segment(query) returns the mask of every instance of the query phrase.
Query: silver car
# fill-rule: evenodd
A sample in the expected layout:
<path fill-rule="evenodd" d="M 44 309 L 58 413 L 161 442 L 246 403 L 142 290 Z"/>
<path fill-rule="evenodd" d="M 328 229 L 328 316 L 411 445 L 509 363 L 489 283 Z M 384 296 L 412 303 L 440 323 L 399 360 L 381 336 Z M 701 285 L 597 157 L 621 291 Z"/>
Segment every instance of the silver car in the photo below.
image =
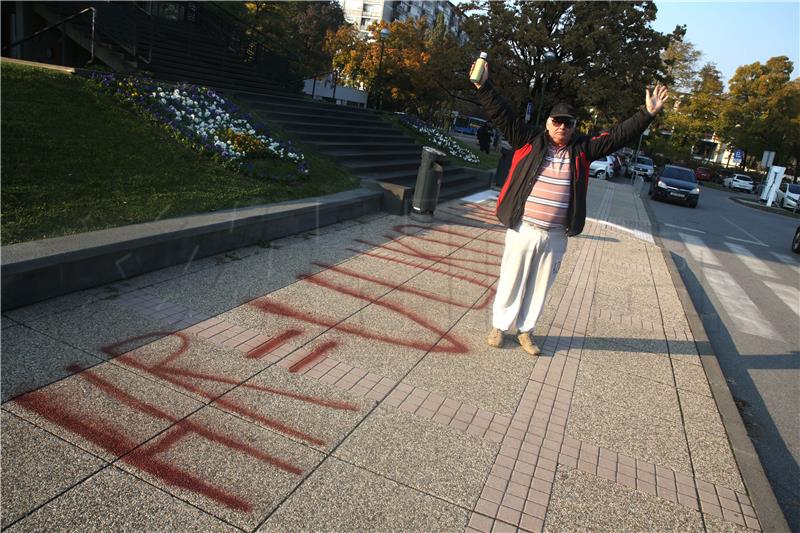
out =
<path fill-rule="evenodd" d="M 590 176 L 600 179 L 606 179 L 614 177 L 615 171 L 614 167 L 615 159 L 613 155 L 608 155 L 598 160 L 594 161 L 590 164 L 589 171 Z"/>
<path fill-rule="evenodd" d="M 642 156 L 638 156 L 631 166 L 634 176 L 642 176 L 645 181 L 651 181 L 654 171 L 654 165 L 652 159 Z"/>

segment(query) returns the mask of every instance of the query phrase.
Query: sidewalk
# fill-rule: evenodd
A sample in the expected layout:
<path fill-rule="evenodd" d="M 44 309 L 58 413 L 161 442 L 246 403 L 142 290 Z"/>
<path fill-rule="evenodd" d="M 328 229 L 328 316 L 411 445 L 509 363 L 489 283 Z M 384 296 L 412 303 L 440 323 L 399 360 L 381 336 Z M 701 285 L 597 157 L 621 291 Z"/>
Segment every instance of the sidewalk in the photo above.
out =
<path fill-rule="evenodd" d="M 627 185 L 592 180 L 586 231 L 570 245 L 535 333 L 544 353 L 532 359 L 511 341 L 500 351 L 485 343 L 504 233 L 494 222 L 492 201 L 451 202 L 437 209 L 437 225 L 425 226 L 403 217 L 378 214 L 156 272 L 6 313 L 2 325 L 2 527 L 10 530 L 201 531 L 744 531 L 760 529 L 665 259 L 653 240 L 643 203 Z"/>

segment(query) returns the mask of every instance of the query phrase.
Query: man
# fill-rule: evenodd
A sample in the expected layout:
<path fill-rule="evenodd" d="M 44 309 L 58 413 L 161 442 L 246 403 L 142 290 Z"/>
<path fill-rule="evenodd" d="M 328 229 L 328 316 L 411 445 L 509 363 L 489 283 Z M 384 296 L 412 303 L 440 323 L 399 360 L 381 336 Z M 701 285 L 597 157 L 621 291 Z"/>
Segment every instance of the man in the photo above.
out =
<path fill-rule="evenodd" d="M 666 87 L 656 84 L 652 94 L 646 89 L 645 107 L 624 122 L 593 138 L 576 133 L 576 112 L 569 103 L 556 104 L 548 116 L 544 130 L 530 126 L 517 116 L 489 80 L 489 68 L 487 63 L 481 82 L 475 84 L 479 98 L 487 113 L 515 150 L 507 178 L 497 200 L 496 216 L 507 228 L 499 281 L 493 307 L 492 329 L 487 340 L 490 346 L 501 348 L 504 343 L 504 333 L 516 328 L 518 342 L 528 354 L 537 355 L 541 352 L 531 336 L 551 285 L 558 271 L 567 246 L 567 236 L 579 235 L 584 228 L 586 213 L 586 197 L 590 163 L 624 146 L 643 132 L 661 109 L 669 93 Z"/>

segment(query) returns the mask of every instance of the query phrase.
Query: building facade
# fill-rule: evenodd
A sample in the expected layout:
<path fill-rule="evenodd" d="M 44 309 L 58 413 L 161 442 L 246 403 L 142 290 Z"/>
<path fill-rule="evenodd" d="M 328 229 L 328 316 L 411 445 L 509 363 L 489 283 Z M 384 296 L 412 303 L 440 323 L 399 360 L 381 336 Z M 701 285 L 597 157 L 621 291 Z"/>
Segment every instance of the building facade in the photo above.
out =
<path fill-rule="evenodd" d="M 451 33 L 463 44 L 466 40 L 466 36 L 461 30 L 461 15 L 452 2 L 448 1 L 424 0 L 340 0 L 348 23 L 355 24 L 363 35 L 367 35 L 367 28 L 375 22 L 382 21 L 391 22 L 397 20 L 418 19 L 425 15 L 429 23 L 435 21 L 440 14 Z"/>

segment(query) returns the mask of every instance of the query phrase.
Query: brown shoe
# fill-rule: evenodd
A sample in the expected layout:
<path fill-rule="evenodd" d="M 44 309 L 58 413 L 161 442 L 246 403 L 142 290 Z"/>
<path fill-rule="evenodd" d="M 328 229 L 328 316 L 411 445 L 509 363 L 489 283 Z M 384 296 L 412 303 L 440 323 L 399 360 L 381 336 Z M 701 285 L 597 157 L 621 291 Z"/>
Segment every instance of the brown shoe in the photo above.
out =
<path fill-rule="evenodd" d="M 518 334 L 517 339 L 519 343 L 525 352 L 531 355 L 536 356 L 540 354 L 541 350 L 535 342 L 529 332 L 523 332 Z"/>
<path fill-rule="evenodd" d="M 497 348 L 502 348 L 504 344 L 504 335 L 502 330 L 493 327 L 487 339 L 488 345 Z"/>

